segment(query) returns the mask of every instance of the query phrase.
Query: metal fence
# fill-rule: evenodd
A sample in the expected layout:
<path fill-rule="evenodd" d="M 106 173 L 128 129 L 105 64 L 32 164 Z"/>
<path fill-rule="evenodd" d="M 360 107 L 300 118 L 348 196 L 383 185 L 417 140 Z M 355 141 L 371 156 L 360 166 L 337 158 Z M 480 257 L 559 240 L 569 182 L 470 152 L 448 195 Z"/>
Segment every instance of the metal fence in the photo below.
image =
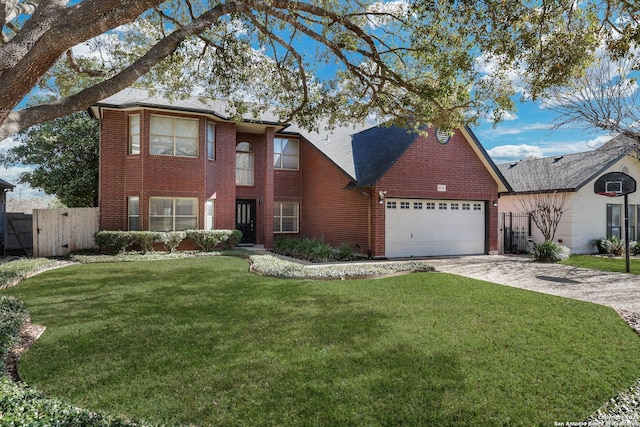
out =
<path fill-rule="evenodd" d="M 509 254 L 517 254 L 529 252 L 529 243 L 531 236 L 531 227 L 532 223 L 530 214 L 525 213 L 501 212 L 499 228 L 501 235 L 502 249 L 502 253 Z"/>

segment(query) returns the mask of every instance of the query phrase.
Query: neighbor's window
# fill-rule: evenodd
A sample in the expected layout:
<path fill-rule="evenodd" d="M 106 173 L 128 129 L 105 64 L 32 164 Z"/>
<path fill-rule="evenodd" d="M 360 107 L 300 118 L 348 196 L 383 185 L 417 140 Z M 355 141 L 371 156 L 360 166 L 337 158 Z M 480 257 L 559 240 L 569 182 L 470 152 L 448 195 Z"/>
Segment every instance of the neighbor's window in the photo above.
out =
<path fill-rule="evenodd" d="M 618 204 L 607 204 L 606 221 L 607 221 L 606 228 L 606 234 L 607 238 L 615 237 L 621 240 L 622 236 L 621 234 L 622 226 L 621 228 L 622 220 L 622 205 Z"/>
<path fill-rule="evenodd" d="M 275 138 L 274 141 L 274 168 L 284 170 L 299 170 L 299 141 L 295 139 Z"/>
<path fill-rule="evenodd" d="M 161 155 L 191 157 L 198 157 L 198 127 L 199 121 L 196 119 L 189 119 L 166 116 L 152 115 L 150 119 L 150 153 L 154 155 Z"/>
<path fill-rule="evenodd" d="M 128 230 L 133 231 L 139 231 L 139 197 L 133 196 L 128 198 Z"/>
<path fill-rule="evenodd" d="M 198 198 L 179 198 L 157 197 L 151 197 L 149 204 L 149 230 L 154 231 L 175 231 L 192 229 L 196 229 L 198 225 L 198 217 L 197 213 L 198 203 Z"/>
<path fill-rule="evenodd" d="M 249 142 L 239 142 L 236 147 L 236 185 L 249 186 L 254 186 L 254 148 Z"/>
<path fill-rule="evenodd" d="M 298 203 L 292 202 L 274 202 L 274 233 L 298 233 L 299 206 Z"/>
<path fill-rule="evenodd" d="M 140 154 L 140 115 L 129 115 L 129 132 L 128 155 L 136 155 Z"/>
<path fill-rule="evenodd" d="M 207 158 L 210 160 L 215 160 L 215 124 L 212 122 L 207 122 Z"/>

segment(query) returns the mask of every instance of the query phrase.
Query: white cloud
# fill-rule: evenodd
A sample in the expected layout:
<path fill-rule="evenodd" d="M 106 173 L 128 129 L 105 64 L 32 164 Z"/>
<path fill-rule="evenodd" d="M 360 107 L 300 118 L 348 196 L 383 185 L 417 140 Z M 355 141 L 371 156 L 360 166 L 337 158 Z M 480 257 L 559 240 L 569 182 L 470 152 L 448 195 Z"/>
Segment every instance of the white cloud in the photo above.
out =
<path fill-rule="evenodd" d="M 520 145 L 507 145 L 497 146 L 487 151 L 491 158 L 497 163 L 504 163 L 521 160 L 529 158 L 538 158 L 543 157 L 543 150 L 539 147 L 526 144 L 522 144 Z"/>
<path fill-rule="evenodd" d="M 543 130 L 547 131 L 551 129 L 551 125 L 542 123 L 531 123 L 527 125 L 521 125 L 517 127 L 500 127 L 492 128 L 489 130 L 483 131 L 484 137 L 494 138 L 503 136 L 514 135 L 518 135 L 530 131 L 539 131 Z M 513 119 L 516 120 L 517 118 Z"/>

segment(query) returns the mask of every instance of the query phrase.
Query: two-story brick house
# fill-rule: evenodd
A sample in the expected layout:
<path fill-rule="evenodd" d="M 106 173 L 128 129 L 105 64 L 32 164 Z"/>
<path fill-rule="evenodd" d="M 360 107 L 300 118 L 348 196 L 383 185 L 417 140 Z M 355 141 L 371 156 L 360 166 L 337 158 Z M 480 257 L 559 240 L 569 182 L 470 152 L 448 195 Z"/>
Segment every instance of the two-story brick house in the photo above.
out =
<path fill-rule="evenodd" d="M 233 121 L 226 114 L 224 103 L 202 103 L 195 99 L 173 101 L 135 89 L 127 89 L 92 106 L 90 113 L 100 121 L 100 229 L 111 230 L 241 229 L 244 243 L 253 243 L 271 247 L 276 236 L 282 235 L 319 238 L 333 245 L 348 244 L 357 252 L 376 257 L 386 257 L 491 253 L 497 250 L 497 199 L 499 191 L 508 191 L 508 185 L 469 128 L 459 129 L 451 136 L 433 131 L 426 137 L 395 127 L 371 127 L 367 129 L 347 126 L 326 132 L 306 132 L 273 119 Z"/>

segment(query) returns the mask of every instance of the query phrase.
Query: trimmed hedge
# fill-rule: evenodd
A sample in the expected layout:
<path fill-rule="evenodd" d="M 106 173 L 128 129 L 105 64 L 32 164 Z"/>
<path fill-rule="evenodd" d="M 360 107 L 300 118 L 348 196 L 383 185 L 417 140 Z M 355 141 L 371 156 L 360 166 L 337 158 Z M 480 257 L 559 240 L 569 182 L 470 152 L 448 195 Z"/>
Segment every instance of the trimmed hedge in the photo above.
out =
<path fill-rule="evenodd" d="M 0 377 L 4 376 L 6 372 L 4 365 L 5 358 L 12 346 L 18 341 L 21 328 L 28 318 L 28 311 L 25 305 L 21 302 L 13 297 L 0 295 Z"/>
<path fill-rule="evenodd" d="M 154 244 L 162 244 L 167 251 L 174 252 L 183 240 L 187 238 L 192 240 L 205 251 L 209 252 L 218 247 L 225 249 L 229 249 L 234 247 L 239 242 L 242 235 L 239 230 L 188 230 L 186 231 L 160 232 L 150 231 L 99 231 L 94 234 L 94 241 L 99 247 L 101 251 L 107 251 L 113 254 L 118 254 L 123 253 L 130 247 L 134 245 L 138 245 L 143 253 L 154 252 Z"/>

